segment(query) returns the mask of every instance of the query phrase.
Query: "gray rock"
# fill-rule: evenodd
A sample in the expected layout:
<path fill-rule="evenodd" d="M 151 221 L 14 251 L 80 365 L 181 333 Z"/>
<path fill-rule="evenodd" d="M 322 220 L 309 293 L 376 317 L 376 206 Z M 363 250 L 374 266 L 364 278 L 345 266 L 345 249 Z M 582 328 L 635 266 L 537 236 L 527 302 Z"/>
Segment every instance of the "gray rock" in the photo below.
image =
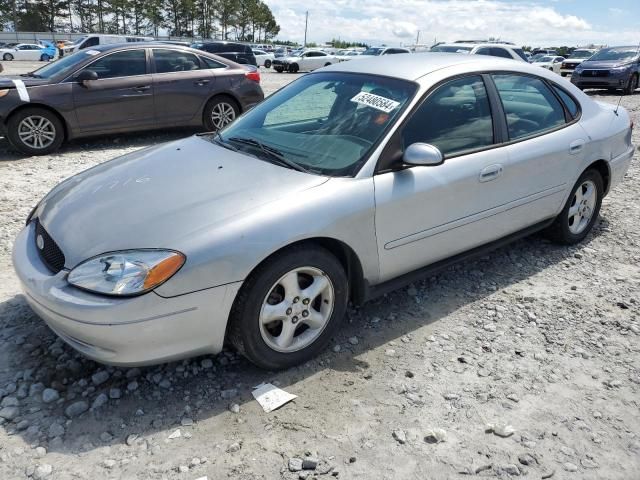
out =
<path fill-rule="evenodd" d="M 578 469 L 578 467 L 574 464 L 570 462 L 567 462 L 563 464 L 563 466 L 564 470 L 568 472 L 576 472 Z"/>
<path fill-rule="evenodd" d="M 460 397 L 460 395 L 453 393 L 448 393 L 444 395 L 444 399 L 449 401 L 458 400 Z"/>
<path fill-rule="evenodd" d="M 392 432 L 393 439 L 394 438 L 398 443 L 402 444 L 405 444 L 407 440 L 406 433 L 405 431 L 401 430 L 396 430 Z"/>
<path fill-rule="evenodd" d="M 238 392 L 237 389 L 233 388 L 232 389 L 228 389 L 224 390 L 221 391 L 221 397 L 224 399 L 229 399 L 234 397 L 237 396 Z"/>
<path fill-rule="evenodd" d="M 43 390 L 42 395 L 42 401 L 46 404 L 48 404 L 57 401 L 60 397 L 59 392 L 56 390 L 51 388 L 47 388 Z"/>
<path fill-rule="evenodd" d="M 104 393 L 100 393 L 94 400 L 91 407 L 94 410 L 99 408 L 108 403 L 108 398 L 106 394 Z"/>
<path fill-rule="evenodd" d="M 107 432 L 104 432 L 100 434 L 100 440 L 103 442 L 107 443 L 112 441 L 113 440 L 113 436 L 111 433 Z"/>
<path fill-rule="evenodd" d="M 0 418 L 3 418 L 10 421 L 14 419 L 19 415 L 19 411 L 18 407 L 14 406 L 8 406 L 1 409 L 0 410 Z"/>
<path fill-rule="evenodd" d="M 118 388 L 111 388 L 109 391 L 109 398 L 114 399 L 120 399 L 122 395 L 121 390 Z"/>
<path fill-rule="evenodd" d="M 303 470 L 314 470 L 318 467 L 319 460 L 317 457 L 311 456 L 309 456 L 304 458 L 302 462 L 302 466 Z"/>
<path fill-rule="evenodd" d="M 341 345 L 339 344 L 337 344 L 333 346 L 333 352 L 338 353 L 341 351 Z"/>
<path fill-rule="evenodd" d="M 48 431 L 48 437 L 51 438 L 60 437 L 64 435 L 65 433 L 65 427 L 57 423 L 52 423 L 49 428 Z"/>
<path fill-rule="evenodd" d="M 27 429 L 30 425 L 30 424 L 29 420 L 24 419 L 17 424 L 16 429 L 18 431 L 23 431 Z"/>
<path fill-rule="evenodd" d="M 74 418 L 77 417 L 85 412 L 89 409 L 89 405 L 87 401 L 82 400 L 73 403 L 65 409 L 65 415 L 70 418 Z"/>
<path fill-rule="evenodd" d="M 499 423 L 497 424 L 488 424 L 486 428 L 486 433 L 493 433 L 498 436 L 505 438 L 509 437 L 515 433 L 515 429 L 510 425 Z"/>
<path fill-rule="evenodd" d="M 299 458 L 294 457 L 289 459 L 289 463 L 288 465 L 289 471 L 294 472 L 298 472 L 302 470 L 303 468 L 303 460 Z"/>
<path fill-rule="evenodd" d="M 104 468 L 109 469 L 113 469 L 116 465 L 117 462 L 115 460 L 111 459 L 105 459 L 102 464 Z"/>
<path fill-rule="evenodd" d="M 139 435 L 134 433 L 135 434 L 129 434 L 126 438 L 125 442 L 128 446 L 132 446 L 135 444 L 139 437 Z"/>
<path fill-rule="evenodd" d="M 431 444 L 435 444 L 445 442 L 447 436 L 446 431 L 440 428 L 434 428 L 429 430 L 425 433 L 424 442 Z"/>
<path fill-rule="evenodd" d="M 518 460 L 522 465 L 529 466 L 537 464 L 538 462 L 536 458 L 530 454 L 526 453 L 527 454 L 522 454 L 518 456 Z"/>
<path fill-rule="evenodd" d="M 35 383 L 30 386 L 29 391 L 29 396 L 33 398 L 40 396 L 40 394 L 44 391 L 45 387 L 42 383 Z"/>
<path fill-rule="evenodd" d="M 178 472 L 183 473 L 188 473 L 189 471 L 189 467 L 185 465 L 180 465 L 178 468 Z"/>
<path fill-rule="evenodd" d="M 201 363 L 202 368 L 207 369 L 211 369 L 213 366 L 213 361 L 209 358 L 205 358 L 207 359 L 203 359 Z"/>
<path fill-rule="evenodd" d="M 514 476 L 518 476 L 520 475 L 520 471 L 518 467 L 514 464 L 507 464 L 499 467 L 499 470 L 509 475 Z"/>
<path fill-rule="evenodd" d="M 134 380 L 135 381 L 131 381 L 127 386 L 127 390 L 130 391 L 136 391 L 139 387 L 139 386 L 138 382 Z"/>
<path fill-rule="evenodd" d="M 102 370 L 93 374 L 91 378 L 94 385 L 98 386 L 105 382 L 109 379 L 109 374 L 106 370 Z"/>
<path fill-rule="evenodd" d="M 192 419 L 188 417 L 183 417 L 181 420 L 181 426 L 192 426 L 194 423 Z"/>
<path fill-rule="evenodd" d="M 583 458 L 580 462 L 583 467 L 587 469 L 593 469 L 600 468 L 598 464 L 592 460 L 588 458 Z"/>
<path fill-rule="evenodd" d="M 137 377 L 141 373 L 140 369 L 136 367 L 137 368 L 132 368 L 128 370 L 127 371 L 125 375 L 127 379 L 131 379 Z"/>
<path fill-rule="evenodd" d="M 35 480 L 43 480 L 47 478 L 51 475 L 53 471 L 53 467 L 51 465 L 47 464 L 41 464 L 36 467 L 33 473 L 32 478 Z"/>
<path fill-rule="evenodd" d="M 19 401 L 16 397 L 10 396 L 6 396 L 8 397 L 3 398 L 1 403 L 0 401 L 0 407 L 15 407 L 19 406 Z"/>
<path fill-rule="evenodd" d="M 37 459 L 38 458 L 43 458 L 47 453 L 47 451 L 45 447 L 39 446 L 34 449 L 34 453 Z"/>
<path fill-rule="evenodd" d="M 171 387 L 171 383 L 168 379 L 164 379 L 158 384 L 161 388 L 168 389 Z"/>
<path fill-rule="evenodd" d="M 236 414 L 240 412 L 240 406 L 236 403 L 234 403 L 229 406 L 229 410 L 233 413 L 237 413 Z"/>
<path fill-rule="evenodd" d="M 356 345 L 360 342 L 359 341 L 357 337 L 358 336 L 353 336 L 349 338 L 348 341 L 351 345 Z"/>
<path fill-rule="evenodd" d="M 241 449 L 241 445 L 239 442 L 235 442 L 230 445 L 229 446 L 226 451 L 229 453 L 233 453 L 237 452 Z"/>

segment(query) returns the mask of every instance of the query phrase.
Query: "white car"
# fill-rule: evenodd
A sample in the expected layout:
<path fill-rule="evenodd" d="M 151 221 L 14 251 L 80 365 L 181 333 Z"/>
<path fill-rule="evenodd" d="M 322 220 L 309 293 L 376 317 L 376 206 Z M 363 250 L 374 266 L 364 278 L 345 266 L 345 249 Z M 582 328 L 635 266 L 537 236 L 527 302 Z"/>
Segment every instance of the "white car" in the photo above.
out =
<path fill-rule="evenodd" d="M 275 58 L 274 54 L 263 51 L 264 50 L 253 49 L 254 56 L 255 56 L 258 67 L 263 66 L 266 68 L 270 68 Z"/>
<path fill-rule="evenodd" d="M 354 51 L 340 51 L 334 56 L 340 61 L 347 61 L 355 58 L 360 56 L 362 52 Z"/>
<path fill-rule="evenodd" d="M 52 59 L 55 57 L 46 52 L 46 48 L 43 45 L 22 43 L 10 48 L 4 48 L 0 49 L 0 58 L 5 61 L 19 60 L 36 61 L 47 61 Z"/>
<path fill-rule="evenodd" d="M 437 45 L 431 48 L 430 52 L 453 53 L 465 53 L 492 56 L 528 62 L 529 61 L 523 50 L 511 44 L 503 43 L 486 43 L 464 42 L 456 42 L 454 43 Z"/>
<path fill-rule="evenodd" d="M 383 56 L 397 54 L 407 54 L 412 52 L 409 49 L 400 47 L 370 47 L 358 55 L 351 58 L 354 59 L 367 59 L 378 56 Z"/>
<path fill-rule="evenodd" d="M 274 59 L 272 63 L 275 70 L 279 73 L 286 71 L 294 73 L 301 71 L 310 71 L 339 62 L 338 58 L 323 51 L 317 50 L 308 50 L 301 53 L 292 53 L 292 55 L 287 57 Z"/>
<path fill-rule="evenodd" d="M 540 67 L 545 68 L 557 74 L 560 74 L 562 62 L 566 59 L 561 56 L 544 56 L 535 60 L 532 64 Z"/>

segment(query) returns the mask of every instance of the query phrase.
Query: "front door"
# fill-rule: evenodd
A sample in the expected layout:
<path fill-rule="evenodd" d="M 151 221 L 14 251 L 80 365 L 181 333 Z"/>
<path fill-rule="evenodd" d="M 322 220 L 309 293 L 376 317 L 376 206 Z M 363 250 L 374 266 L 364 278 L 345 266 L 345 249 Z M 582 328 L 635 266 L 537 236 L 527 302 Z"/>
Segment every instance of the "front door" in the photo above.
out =
<path fill-rule="evenodd" d="M 199 57 L 191 53 L 180 50 L 153 48 L 153 60 L 154 68 L 153 79 L 156 117 L 158 125 L 177 125 L 193 123 L 202 123 L 202 110 L 215 83 L 215 77 L 212 70 L 201 64 Z"/>
<path fill-rule="evenodd" d="M 155 125 L 152 78 L 147 69 L 146 49 L 142 48 L 134 50 L 125 50 L 105 55 L 84 68 L 98 73 L 98 80 L 88 82 L 84 85 L 77 82 L 73 84 L 73 96 L 79 132 L 93 132 L 114 130 L 131 130 L 150 127 Z"/>
<path fill-rule="evenodd" d="M 380 265 L 381 282 L 491 241 L 512 232 L 513 228 L 506 213 L 510 203 L 519 196 L 519 181 L 509 171 L 509 159 L 506 147 L 495 147 L 493 121 L 486 89 L 481 75 L 474 75 L 450 81 L 436 89 L 415 111 L 398 133 L 403 150 L 413 143 L 427 143 L 437 146 L 444 155 L 444 162 L 437 166 L 420 166 L 378 174 L 374 177 L 376 206 L 376 228 Z"/>

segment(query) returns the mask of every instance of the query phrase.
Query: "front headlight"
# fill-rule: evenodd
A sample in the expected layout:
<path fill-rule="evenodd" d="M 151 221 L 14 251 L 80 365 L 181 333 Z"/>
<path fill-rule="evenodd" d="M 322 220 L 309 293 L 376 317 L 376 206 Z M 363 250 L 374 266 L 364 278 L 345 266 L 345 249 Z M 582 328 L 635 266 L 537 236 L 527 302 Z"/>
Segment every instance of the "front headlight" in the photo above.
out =
<path fill-rule="evenodd" d="M 629 65 L 624 65 L 622 66 L 614 67 L 610 69 L 610 72 L 614 74 L 622 74 L 629 70 Z"/>
<path fill-rule="evenodd" d="M 77 287 L 91 292 L 119 296 L 131 296 L 143 294 L 159 286 L 171 277 L 182 267 L 186 258 L 182 253 L 170 250 L 128 250 L 106 253 L 90 259 L 76 266 L 68 275 L 68 282 Z"/>

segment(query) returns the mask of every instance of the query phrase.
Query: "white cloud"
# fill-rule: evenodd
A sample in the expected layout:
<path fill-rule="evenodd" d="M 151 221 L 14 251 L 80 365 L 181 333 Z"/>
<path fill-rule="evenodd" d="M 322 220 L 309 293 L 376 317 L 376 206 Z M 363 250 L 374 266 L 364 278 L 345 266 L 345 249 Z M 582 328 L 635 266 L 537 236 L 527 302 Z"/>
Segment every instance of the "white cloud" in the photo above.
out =
<path fill-rule="evenodd" d="M 574 15 L 562 15 L 552 7 L 524 1 L 519 3 L 496 0 L 452 0 L 448 1 L 430 0 L 318 0 L 308 3 L 297 0 L 266 0 L 281 27 L 279 38 L 301 41 L 304 36 L 305 10 L 309 11 L 308 41 L 323 42 L 334 38 L 378 44 L 384 43 L 393 45 L 413 43 L 419 30 L 421 42 L 429 44 L 435 39 L 439 41 L 452 41 L 458 39 L 479 39 L 495 37 L 522 45 L 542 46 L 547 45 L 577 45 L 589 43 L 610 44 L 637 43 L 638 32 L 602 29 L 594 26 L 580 16 L 579 1 Z"/>

